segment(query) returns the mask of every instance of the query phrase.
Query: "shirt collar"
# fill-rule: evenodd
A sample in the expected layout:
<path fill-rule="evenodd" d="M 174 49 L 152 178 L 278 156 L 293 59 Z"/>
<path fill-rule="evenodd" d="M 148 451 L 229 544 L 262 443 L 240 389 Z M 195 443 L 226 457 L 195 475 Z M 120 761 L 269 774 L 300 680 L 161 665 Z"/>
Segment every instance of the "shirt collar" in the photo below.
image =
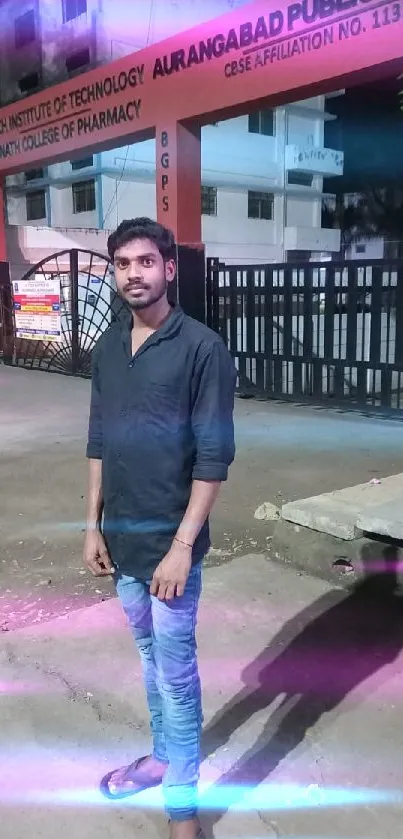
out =
<path fill-rule="evenodd" d="M 184 312 L 178 304 L 171 306 L 171 312 L 166 320 L 163 324 L 146 342 L 147 346 L 161 342 L 170 338 L 177 333 L 183 324 L 184 316 Z M 119 320 L 121 324 L 122 332 L 122 336 L 125 344 L 131 341 L 130 337 L 133 324 L 133 314 L 126 305 L 119 315 Z"/>

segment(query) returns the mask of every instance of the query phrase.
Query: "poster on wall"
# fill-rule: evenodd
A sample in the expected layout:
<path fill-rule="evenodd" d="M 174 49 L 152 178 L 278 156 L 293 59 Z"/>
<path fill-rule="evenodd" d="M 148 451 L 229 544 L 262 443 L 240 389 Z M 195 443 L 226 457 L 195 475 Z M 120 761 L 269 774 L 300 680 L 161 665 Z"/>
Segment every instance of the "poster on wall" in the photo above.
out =
<path fill-rule="evenodd" d="M 31 280 L 13 281 L 13 294 L 16 337 L 28 340 L 37 340 L 47 342 L 61 342 L 62 338 L 61 329 L 60 278 L 48 279 L 36 278 Z"/>

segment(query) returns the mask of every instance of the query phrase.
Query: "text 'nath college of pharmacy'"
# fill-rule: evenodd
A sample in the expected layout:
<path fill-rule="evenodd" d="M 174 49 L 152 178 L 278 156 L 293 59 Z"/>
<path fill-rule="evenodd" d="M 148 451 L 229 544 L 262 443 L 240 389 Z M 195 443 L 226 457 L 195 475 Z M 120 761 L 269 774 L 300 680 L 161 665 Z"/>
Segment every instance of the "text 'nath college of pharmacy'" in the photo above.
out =
<path fill-rule="evenodd" d="M 150 88 L 166 77 L 220 59 L 217 69 L 226 79 L 299 56 L 315 52 L 350 39 L 353 51 L 357 36 L 387 27 L 388 34 L 395 31 L 393 25 L 403 23 L 403 0 L 299 0 L 281 9 L 269 10 L 266 14 L 228 29 L 189 44 L 192 34 L 177 36 L 185 38 L 183 47 L 161 57 L 154 58 L 157 47 L 137 53 L 136 59 L 145 63 L 114 71 L 115 64 L 102 77 L 89 73 L 81 86 L 73 87 L 74 82 L 56 87 L 53 94 L 44 92 L 47 99 L 32 98 L 32 103 L 19 103 L 0 111 L 0 160 L 7 160 L 24 154 L 33 158 L 36 151 L 51 147 L 49 159 L 64 154 L 63 145 L 72 150 L 76 139 L 78 149 L 85 145 L 83 138 L 88 136 L 88 148 L 107 139 L 134 135 L 144 116 Z M 152 115 L 148 114 L 148 128 L 153 128 L 157 122 L 162 99 L 157 101 Z M 175 91 L 173 87 L 172 107 L 175 111 Z M 198 115 L 196 94 L 194 116 Z M 296 87 L 298 87 L 298 70 L 296 70 Z"/>
<path fill-rule="evenodd" d="M 23 107 L 11 112 L 7 117 L 0 118 L 0 136 L 17 132 L 17 137 L 0 143 L 0 159 L 8 158 L 79 137 L 99 132 L 110 127 L 134 122 L 140 119 L 142 100 L 134 95 L 134 89 L 144 84 L 144 64 L 113 75 L 107 75 L 101 79 L 55 96 L 51 99 Z M 122 104 L 115 104 L 115 97 L 126 91 L 131 97 Z M 105 107 L 99 110 L 92 106 L 105 102 Z"/>

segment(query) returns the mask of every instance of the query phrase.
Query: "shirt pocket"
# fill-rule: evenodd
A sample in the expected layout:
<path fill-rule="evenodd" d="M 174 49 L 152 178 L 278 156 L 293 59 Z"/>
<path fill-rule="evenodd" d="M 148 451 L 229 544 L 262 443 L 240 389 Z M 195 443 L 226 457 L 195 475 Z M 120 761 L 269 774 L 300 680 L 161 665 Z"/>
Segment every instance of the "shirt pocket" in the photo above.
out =
<path fill-rule="evenodd" d="M 149 380 L 142 394 L 140 411 L 141 425 L 145 432 L 149 431 L 154 435 L 159 435 L 161 434 L 170 435 L 178 433 L 181 398 L 181 388 L 179 382 L 171 383 Z"/>

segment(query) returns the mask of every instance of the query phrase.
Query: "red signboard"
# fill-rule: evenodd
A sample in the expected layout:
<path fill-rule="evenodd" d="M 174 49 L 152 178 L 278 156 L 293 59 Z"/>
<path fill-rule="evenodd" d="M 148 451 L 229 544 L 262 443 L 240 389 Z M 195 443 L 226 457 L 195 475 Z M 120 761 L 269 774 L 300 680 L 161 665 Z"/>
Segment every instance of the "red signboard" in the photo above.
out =
<path fill-rule="evenodd" d="M 354 76 L 375 67 L 380 74 L 390 62 L 401 60 L 403 37 L 403 2 L 387 2 L 376 0 L 304 0 L 277 7 L 272 3 L 259 0 L 224 16 L 35 95 L 0 110 L 0 173 L 10 173 L 45 161 L 50 162 L 69 157 L 86 149 L 104 148 L 153 135 L 157 126 L 193 118 L 204 120 L 207 115 L 244 107 L 271 98 L 277 102 L 294 100 L 317 92 L 330 90 L 353 80 Z"/>
<path fill-rule="evenodd" d="M 157 166 L 157 203 L 158 219 L 173 229 L 179 242 L 199 245 L 201 238 L 200 196 L 200 125 L 209 121 L 226 118 L 258 107 L 279 105 L 354 84 L 371 77 L 401 72 L 403 61 L 403 0 L 298 0 L 284 4 L 257 0 L 231 13 L 32 96 L 0 110 L 0 176 L 48 163 L 156 136 Z M 0 221 L 0 258 L 5 258 L 4 224 Z"/>

